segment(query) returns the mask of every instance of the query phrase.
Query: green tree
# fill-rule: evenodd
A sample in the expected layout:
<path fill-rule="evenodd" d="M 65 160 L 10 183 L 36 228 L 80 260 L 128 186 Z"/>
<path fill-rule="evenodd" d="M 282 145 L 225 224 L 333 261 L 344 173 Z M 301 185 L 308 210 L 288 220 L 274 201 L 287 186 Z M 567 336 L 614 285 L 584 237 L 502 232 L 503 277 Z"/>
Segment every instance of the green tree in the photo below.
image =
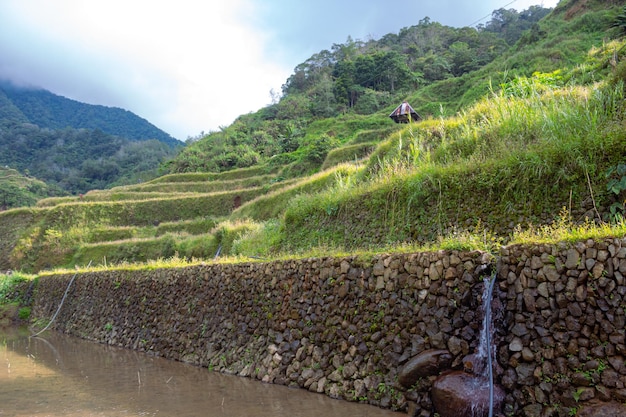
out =
<path fill-rule="evenodd" d="M 356 74 L 356 70 L 354 61 L 346 60 L 344 61 L 336 62 L 333 72 L 333 76 L 335 80 L 334 91 L 336 100 L 339 104 L 348 108 L 354 106 L 358 97 L 359 86 L 355 80 Z"/>
<path fill-rule="evenodd" d="M 451 70 L 451 66 L 447 59 L 443 56 L 438 54 L 431 53 L 419 59 L 416 66 L 420 72 L 424 74 L 424 79 L 430 82 L 446 79 L 452 76 Z"/>
<path fill-rule="evenodd" d="M 323 74 L 315 87 L 312 88 L 309 93 L 310 101 L 310 110 L 312 115 L 316 117 L 332 117 L 335 113 L 337 104 L 333 90 L 334 86 L 332 79 L 329 74 Z"/>
<path fill-rule="evenodd" d="M 467 43 L 458 41 L 450 45 L 448 56 L 449 56 L 450 68 L 451 73 L 455 76 L 459 76 L 474 69 L 475 69 L 473 52 Z"/>
<path fill-rule="evenodd" d="M 381 81 L 380 86 L 385 88 L 379 88 L 379 90 L 383 90 L 393 92 L 397 89 L 408 87 L 412 84 L 413 78 L 411 70 L 409 68 L 403 55 L 396 51 L 390 51 L 388 52 L 377 54 L 377 70 Z"/>

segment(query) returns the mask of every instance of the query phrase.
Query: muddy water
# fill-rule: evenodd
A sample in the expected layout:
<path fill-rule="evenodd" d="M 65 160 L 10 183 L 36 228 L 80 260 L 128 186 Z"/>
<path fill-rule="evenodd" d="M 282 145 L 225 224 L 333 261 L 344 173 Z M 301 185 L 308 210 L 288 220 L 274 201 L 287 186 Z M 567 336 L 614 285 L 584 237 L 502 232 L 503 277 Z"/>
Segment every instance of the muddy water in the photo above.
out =
<path fill-rule="evenodd" d="M 0 329 L 0 417 L 113 416 L 140 416 L 265 417 L 309 417 L 330 416 L 398 417 L 404 415 L 366 405 L 331 399 L 323 395 L 310 393 L 304 390 L 266 384 L 249 379 L 215 373 L 208 370 L 131 351 L 93 343 L 51 332 L 44 333 L 41 337 L 29 338 L 26 329 Z"/>

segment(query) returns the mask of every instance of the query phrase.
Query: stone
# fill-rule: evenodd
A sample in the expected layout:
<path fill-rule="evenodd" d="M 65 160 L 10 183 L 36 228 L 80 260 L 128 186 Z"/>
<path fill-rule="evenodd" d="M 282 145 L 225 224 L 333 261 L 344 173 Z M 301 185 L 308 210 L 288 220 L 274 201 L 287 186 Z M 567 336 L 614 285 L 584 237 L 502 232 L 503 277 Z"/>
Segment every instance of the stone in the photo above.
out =
<path fill-rule="evenodd" d="M 351 378 L 356 374 L 358 370 L 356 365 L 353 363 L 349 363 L 343 368 L 342 375 L 345 378 Z"/>
<path fill-rule="evenodd" d="M 595 389 L 590 387 L 586 387 L 588 388 L 581 388 L 577 389 L 577 392 L 579 396 L 578 401 L 582 402 L 586 402 L 595 398 Z"/>
<path fill-rule="evenodd" d="M 318 393 L 324 393 L 325 388 L 326 384 L 327 381 L 325 377 L 322 377 L 317 383 L 316 387 L 315 384 L 312 384 L 311 387 L 315 387 L 313 390 Z"/>
<path fill-rule="evenodd" d="M 518 383 L 522 385 L 533 385 L 535 381 L 533 375 L 535 367 L 533 364 L 521 364 L 515 369 L 518 377 Z"/>
<path fill-rule="evenodd" d="M 315 373 L 315 371 L 314 370 L 310 368 L 307 368 L 302 371 L 301 376 L 304 380 L 307 380 L 313 377 Z"/>
<path fill-rule="evenodd" d="M 578 266 L 580 262 L 580 253 L 575 249 L 570 249 L 567 251 L 566 258 L 565 267 L 568 269 L 576 269 Z"/>
<path fill-rule="evenodd" d="M 442 272 L 436 263 L 432 263 L 430 266 L 429 271 L 429 278 L 432 280 L 438 280 L 442 277 Z"/>
<path fill-rule="evenodd" d="M 384 270 L 385 268 L 383 262 L 379 261 L 374 266 L 372 272 L 374 276 L 380 276 L 384 275 Z"/>
<path fill-rule="evenodd" d="M 525 307 L 528 312 L 535 312 L 536 310 L 536 301 L 532 291 L 528 289 L 525 289 L 523 293 L 523 298 Z"/>
<path fill-rule="evenodd" d="M 521 352 L 524 346 L 522 340 L 518 337 L 514 337 L 512 341 L 509 344 L 509 350 L 513 352 Z"/>
<path fill-rule="evenodd" d="M 349 292 L 350 287 L 348 282 L 344 282 L 339 288 L 338 291 L 338 295 L 340 298 L 344 298 Z"/>
<path fill-rule="evenodd" d="M 517 336 L 522 337 L 528 334 L 528 330 L 524 324 L 522 323 L 516 323 L 511 330 L 511 333 Z"/>
<path fill-rule="evenodd" d="M 549 298 L 550 294 L 549 293 L 549 289 L 548 284 L 547 282 L 543 282 L 539 284 L 537 288 L 537 292 L 540 293 L 538 294 L 545 298 Z"/>
<path fill-rule="evenodd" d="M 537 270 L 541 268 L 543 265 L 543 263 L 540 257 L 537 256 L 533 256 L 531 259 L 531 266 L 530 264 L 531 269 Z"/>
<path fill-rule="evenodd" d="M 457 336 L 452 336 L 448 341 L 447 345 L 448 349 L 452 354 L 453 355 L 457 355 L 462 352 L 463 348 L 463 340 L 456 337 Z"/>
<path fill-rule="evenodd" d="M 340 370 L 336 370 L 329 374 L 327 378 L 329 381 L 336 382 L 342 381 L 342 375 Z"/>
<path fill-rule="evenodd" d="M 541 413 L 543 408 L 541 404 L 532 404 L 528 405 L 523 408 L 524 414 L 524 416 L 529 417 L 541 417 Z"/>
<path fill-rule="evenodd" d="M 341 263 L 340 266 L 341 275 L 342 274 L 346 274 L 349 272 L 351 265 L 348 261 L 344 259 Z"/>
<path fill-rule="evenodd" d="M 489 416 L 489 384 L 486 379 L 469 374 L 462 371 L 451 371 L 438 377 L 433 384 L 431 395 L 434 408 L 437 413 L 442 417 L 455 417 L 462 416 L 485 417 Z M 505 395 L 504 391 L 499 385 L 494 385 L 493 407 L 494 415 L 498 415 L 501 409 Z"/>
<path fill-rule="evenodd" d="M 626 416 L 626 405 L 616 402 L 602 403 L 595 401 L 595 402 L 588 404 L 583 405 L 578 411 L 576 415 L 578 417 L 621 417 Z"/>
<path fill-rule="evenodd" d="M 602 373 L 601 378 L 603 385 L 609 387 L 617 387 L 619 380 L 619 374 L 613 370 L 607 369 Z"/>
<path fill-rule="evenodd" d="M 560 278 L 560 273 L 559 273 L 554 265 L 547 265 L 542 268 L 542 270 L 547 280 L 551 282 L 555 282 L 559 280 Z"/>
<path fill-rule="evenodd" d="M 427 350 L 415 356 L 406 363 L 400 370 L 398 374 L 398 382 L 407 389 L 414 385 L 419 379 L 438 375 L 443 371 L 448 369 L 452 361 L 452 356 L 448 350 Z"/>
<path fill-rule="evenodd" d="M 603 264 L 598 262 L 593 267 L 591 271 L 594 278 L 598 279 L 598 278 L 602 277 L 602 276 L 604 272 L 604 266 Z"/>
<path fill-rule="evenodd" d="M 535 358 L 534 354 L 529 347 L 524 347 L 522 350 L 522 359 L 525 361 L 530 362 L 534 360 Z"/>

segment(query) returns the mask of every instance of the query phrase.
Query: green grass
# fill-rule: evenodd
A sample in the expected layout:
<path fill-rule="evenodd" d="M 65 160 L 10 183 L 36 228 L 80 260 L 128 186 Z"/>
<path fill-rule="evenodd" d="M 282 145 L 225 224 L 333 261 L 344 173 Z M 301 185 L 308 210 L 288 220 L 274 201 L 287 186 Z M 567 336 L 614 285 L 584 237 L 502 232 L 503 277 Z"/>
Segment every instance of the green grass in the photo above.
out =
<path fill-rule="evenodd" d="M 59 204 L 68 203 L 79 201 L 79 197 L 73 197 L 70 196 L 66 197 L 51 197 L 38 200 L 35 207 L 50 207 L 55 206 Z"/>
<path fill-rule="evenodd" d="M 517 229 L 508 244 L 539 244 L 559 242 L 572 242 L 584 241 L 588 239 L 599 240 L 612 237 L 622 237 L 626 236 L 626 222 L 623 218 L 613 223 L 597 223 L 587 220 L 582 223 L 575 223 L 572 219 L 567 210 L 563 209 L 553 223 L 548 225 L 540 225 L 532 226 L 527 229 Z"/>
<path fill-rule="evenodd" d="M 183 220 L 175 222 L 165 222 L 160 224 L 156 227 L 155 236 L 159 236 L 168 233 L 186 233 L 190 235 L 199 235 L 207 233 L 215 227 L 219 220 L 213 217 L 198 218 L 187 220 Z"/>
<path fill-rule="evenodd" d="M 209 193 L 214 192 L 257 187 L 272 183 L 276 180 L 276 175 L 260 175 L 247 178 L 228 180 L 220 180 L 214 179 L 210 180 L 159 182 L 139 184 L 130 186 L 116 187 L 108 191 L 96 191 L 90 192 L 85 195 L 85 199 L 99 198 L 95 196 L 101 195 L 106 199 L 111 193 L 122 192 L 138 192 L 148 193 L 152 192 L 167 193 L 194 192 L 192 193 Z M 184 174 L 176 174 L 179 179 Z"/>
<path fill-rule="evenodd" d="M 382 128 L 377 129 L 361 130 L 358 131 L 354 134 L 353 139 L 348 143 L 350 144 L 371 143 L 376 142 L 380 142 L 384 140 L 391 134 L 401 128 L 401 126 L 397 124 L 393 124 Z"/>
<path fill-rule="evenodd" d="M 221 246 L 221 259 L 237 260 L 339 255 L 343 253 L 367 254 L 383 251 L 411 251 L 444 249 L 497 251 L 503 245 L 522 242 L 551 242 L 624 235 L 623 213 L 624 191 L 611 192 L 606 172 L 626 162 L 626 130 L 623 125 L 625 64 L 611 65 L 614 53 L 622 60 L 626 43 L 616 40 L 591 49 L 574 68 L 529 74 L 513 69 L 490 85 L 488 77 L 476 84 L 475 94 L 485 87 L 485 96 L 452 115 L 446 110 L 411 125 L 390 125 L 385 114 L 366 116 L 348 114 L 313 123 L 302 141 L 308 145 L 286 158 L 278 157 L 268 165 L 219 173 L 172 174 L 147 183 L 95 192 L 80 199 L 48 200 L 41 208 L 0 213 L 0 259 L 10 259 L 5 268 L 20 264 L 24 270 L 85 265 L 90 261 L 107 268 L 134 263 L 183 265 L 211 260 Z M 470 76 L 438 85 L 441 100 L 461 84 L 470 82 Z M 323 157 L 330 168 L 318 173 Z M 594 26 L 594 19 L 580 23 Z M 354 160 L 371 152 L 362 162 Z M 623 212 L 609 213 L 609 206 Z M 326 145 L 342 145 L 328 151 Z"/>
<path fill-rule="evenodd" d="M 263 221 L 280 218 L 292 201 L 302 195 L 314 194 L 322 191 L 333 185 L 337 179 L 346 173 L 355 171 L 357 169 L 352 165 L 344 164 L 316 174 L 300 180 L 296 180 L 288 186 L 261 196 L 244 204 L 232 212 L 231 217 L 235 219 L 249 218 L 258 221 Z"/>
<path fill-rule="evenodd" d="M 0 304 L 19 302 L 23 300 L 24 293 L 26 288 L 23 284 L 29 284 L 35 277 L 35 276 L 18 272 L 12 272 L 8 274 L 0 274 Z"/>
<path fill-rule="evenodd" d="M 381 114 L 366 115 L 348 114 L 344 114 L 336 117 L 319 120 L 313 122 L 308 126 L 306 135 L 303 141 L 313 141 L 325 134 L 332 137 L 336 138 L 341 145 L 356 139 L 358 132 L 366 131 L 379 130 L 386 131 L 391 129 L 389 118 L 381 112 Z M 393 111 L 390 108 L 389 112 Z"/>
<path fill-rule="evenodd" d="M 156 259 L 162 257 L 172 257 L 176 252 L 176 245 L 175 238 L 170 235 L 165 235 L 157 238 L 137 239 L 130 239 L 119 241 L 95 243 L 96 244 L 82 244 L 72 255 L 71 261 L 67 265 L 72 266 L 88 265 L 90 262 L 95 265 L 111 263 L 116 264 L 125 262 L 136 263 L 140 263 L 145 262 L 150 259 Z M 64 264 L 58 264 L 54 266 L 59 266 Z"/>
<path fill-rule="evenodd" d="M 345 162 L 355 162 L 360 160 L 369 155 L 376 147 L 376 143 L 372 142 L 366 142 L 357 144 L 344 146 L 333 150 L 329 152 L 321 167 L 322 171 Z"/>
<path fill-rule="evenodd" d="M 157 178 L 146 183 L 147 184 L 179 182 L 217 181 L 216 180 L 226 181 L 233 180 L 239 180 L 263 175 L 276 174 L 280 169 L 280 167 L 266 166 L 263 165 L 244 168 L 218 173 L 197 172 L 193 173 L 170 174 Z"/>

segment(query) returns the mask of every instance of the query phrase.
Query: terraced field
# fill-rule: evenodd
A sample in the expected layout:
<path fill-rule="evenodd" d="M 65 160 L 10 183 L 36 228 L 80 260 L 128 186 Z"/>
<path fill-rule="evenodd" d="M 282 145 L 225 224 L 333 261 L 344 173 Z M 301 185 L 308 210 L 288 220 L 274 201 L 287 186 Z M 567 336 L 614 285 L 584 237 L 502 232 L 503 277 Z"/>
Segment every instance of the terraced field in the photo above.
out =
<path fill-rule="evenodd" d="M 334 151 L 325 162 L 326 171 L 307 177 L 284 179 L 281 168 L 263 166 L 218 173 L 197 173 L 169 174 L 145 183 L 117 187 L 107 190 L 95 190 L 79 196 L 49 198 L 38 201 L 35 207 L 0 212 L 0 233 L 3 237 L 0 247 L 0 269 L 21 269 L 33 271 L 58 267 L 71 267 L 90 264 L 97 265 L 141 262 L 178 256 L 189 259 L 212 259 L 218 254 L 229 254 L 233 241 L 262 222 L 281 217 L 290 200 L 299 195 L 319 192 L 336 182 L 338 171 L 353 170 L 350 164 L 340 164 L 345 160 L 355 161 L 373 150 L 375 145 L 368 143 L 360 145 L 347 145 L 345 151 Z"/>
<path fill-rule="evenodd" d="M 52 198 L 40 200 L 35 208 L 14 210 L 0 214 L 11 217 L 11 221 L 0 221 L 4 236 L 10 237 L 0 247 L 0 268 L 9 269 L 16 265 L 24 265 L 33 270 L 58 266 L 107 263 L 134 262 L 173 256 L 186 248 L 191 253 L 180 256 L 202 257 L 214 254 L 221 243 L 220 237 L 216 237 L 216 225 L 228 218 L 233 211 L 246 203 L 294 184 L 297 180 L 281 181 L 276 172 L 258 175 L 258 170 L 242 170 L 225 174 L 180 174 L 168 175 L 146 183 L 90 192 L 78 197 Z"/>

